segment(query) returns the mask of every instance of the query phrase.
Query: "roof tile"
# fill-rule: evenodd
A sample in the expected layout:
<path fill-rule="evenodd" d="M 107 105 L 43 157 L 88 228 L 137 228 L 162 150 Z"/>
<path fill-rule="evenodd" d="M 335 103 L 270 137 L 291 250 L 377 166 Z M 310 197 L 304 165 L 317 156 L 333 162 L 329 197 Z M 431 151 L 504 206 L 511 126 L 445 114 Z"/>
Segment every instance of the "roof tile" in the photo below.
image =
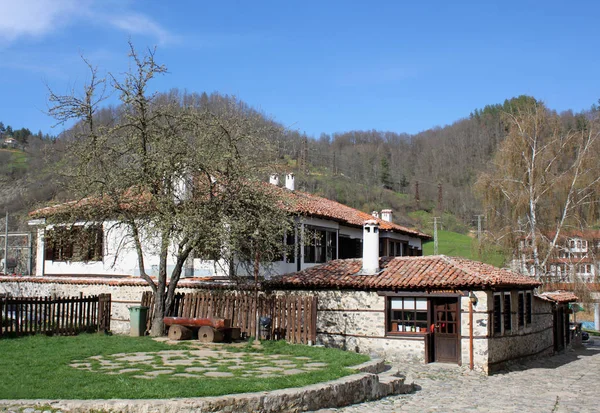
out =
<path fill-rule="evenodd" d="M 354 259 L 336 260 L 295 273 L 277 277 L 267 283 L 270 287 L 302 288 L 338 288 L 363 289 L 444 289 L 506 287 L 520 287 L 531 288 L 539 286 L 539 282 L 529 277 L 519 275 L 511 271 L 497 268 L 487 264 L 466 259 L 440 255 L 421 257 L 386 257 L 380 258 L 380 264 L 381 272 L 373 275 L 361 275 L 362 259 Z"/>

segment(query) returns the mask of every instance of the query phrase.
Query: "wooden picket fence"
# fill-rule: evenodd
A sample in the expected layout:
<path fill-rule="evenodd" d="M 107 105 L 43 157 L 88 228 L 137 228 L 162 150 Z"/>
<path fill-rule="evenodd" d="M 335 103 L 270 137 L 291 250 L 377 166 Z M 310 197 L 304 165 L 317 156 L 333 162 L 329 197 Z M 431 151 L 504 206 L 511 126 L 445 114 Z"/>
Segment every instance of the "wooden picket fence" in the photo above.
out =
<path fill-rule="evenodd" d="M 4 336 L 19 336 L 37 334 L 74 335 L 81 332 L 106 331 L 110 330 L 111 300 L 111 294 L 102 294 L 95 296 L 63 297 L 56 298 L 50 297 L 16 297 L 0 296 L 0 310 L 2 321 L 2 325 L 0 329 L 0 339 Z"/>
<path fill-rule="evenodd" d="M 240 328 L 242 334 L 248 337 L 256 336 L 257 308 L 259 317 L 271 317 L 271 327 L 260 339 L 284 339 L 290 343 L 301 343 L 305 344 L 316 342 L 316 326 L 317 298 L 313 296 L 291 295 L 269 295 L 259 292 L 257 301 L 256 293 L 252 291 L 217 291 L 176 294 L 173 311 L 170 316 L 204 318 L 210 317 L 231 319 L 233 327 Z M 149 307 L 147 328 L 149 332 L 152 321 L 154 298 L 152 293 L 148 291 L 143 293 L 141 305 Z"/>

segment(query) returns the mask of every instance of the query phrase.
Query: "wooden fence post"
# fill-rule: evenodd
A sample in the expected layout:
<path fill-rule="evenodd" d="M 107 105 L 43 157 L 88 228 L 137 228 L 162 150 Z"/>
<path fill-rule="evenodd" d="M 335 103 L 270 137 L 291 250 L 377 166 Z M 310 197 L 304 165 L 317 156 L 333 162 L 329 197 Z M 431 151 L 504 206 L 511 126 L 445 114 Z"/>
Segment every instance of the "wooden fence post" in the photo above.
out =
<path fill-rule="evenodd" d="M 97 297 L 99 298 L 98 325 L 98 331 L 110 331 L 111 304 L 111 294 L 101 294 Z"/>

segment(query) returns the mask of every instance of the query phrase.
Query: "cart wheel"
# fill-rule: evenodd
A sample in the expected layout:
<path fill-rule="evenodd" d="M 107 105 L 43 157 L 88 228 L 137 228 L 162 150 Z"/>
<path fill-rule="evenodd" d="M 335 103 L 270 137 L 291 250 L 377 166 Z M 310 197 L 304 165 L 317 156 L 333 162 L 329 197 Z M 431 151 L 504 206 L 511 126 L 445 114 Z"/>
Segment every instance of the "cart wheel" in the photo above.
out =
<path fill-rule="evenodd" d="M 171 340 L 177 340 L 175 341 L 191 339 L 192 337 L 192 330 L 186 327 L 179 325 L 173 325 L 169 327 L 168 334 L 168 338 Z"/>

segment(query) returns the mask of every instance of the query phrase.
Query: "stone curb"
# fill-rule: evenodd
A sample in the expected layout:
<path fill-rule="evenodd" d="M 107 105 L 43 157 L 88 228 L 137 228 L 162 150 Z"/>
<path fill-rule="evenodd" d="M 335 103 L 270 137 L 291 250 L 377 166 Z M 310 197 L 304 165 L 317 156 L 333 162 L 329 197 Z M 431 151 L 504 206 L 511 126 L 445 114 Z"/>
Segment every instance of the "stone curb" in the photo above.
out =
<path fill-rule="evenodd" d="M 97 400 L 0 400 L 0 411 L 15 410 L 37 406 L 42 406 L 69 412 L 97 412 L 101 411 L 133 413 L 218 412 L 228 413 L 238 412 L 242 413 L 261 412 L 267 413 L 288 412 L 298 412 L 345 406 L 378 399 L 394 394 L 406 394 L 415 390 L 414 384 L 404 384 L 404 378 L 396 376 L 389 371 L 380 375 L 367 372 L 363 372 L 324 383 L 320 383 L 300 388 L 291 388 L 266 392 L 247 393 L 214 397 L 170 399 L 121 399 Z M 375 360 L 356 367 L 371 368 L 381 368 L 383 361 Z"/>
<path fill-rule="evenodd" d="M 385 360 L 381 359 L 373 359 L 369 361 L 352 367 L 352 368 L 360 372 L 376 374 L 384 372 L 386 369 L 386 365 Z"/>

